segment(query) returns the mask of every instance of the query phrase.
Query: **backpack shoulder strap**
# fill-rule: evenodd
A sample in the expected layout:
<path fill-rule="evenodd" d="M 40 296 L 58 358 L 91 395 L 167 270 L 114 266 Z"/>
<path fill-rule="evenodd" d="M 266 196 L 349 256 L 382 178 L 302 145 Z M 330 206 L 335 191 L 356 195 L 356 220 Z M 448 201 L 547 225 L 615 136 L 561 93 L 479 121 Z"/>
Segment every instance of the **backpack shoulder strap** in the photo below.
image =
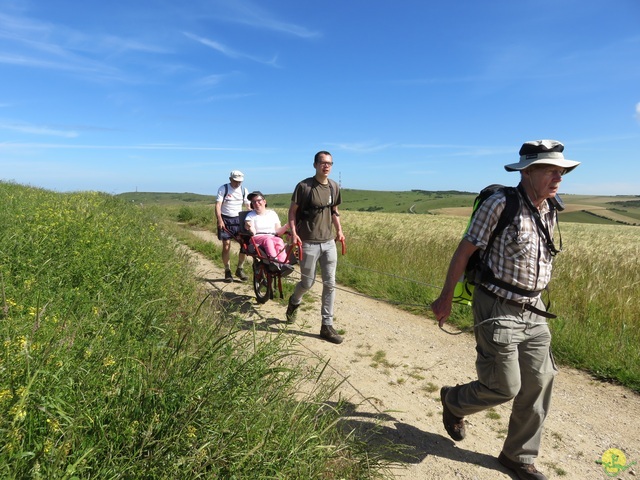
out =
<path fill-rule="evenodd" d="M 520 200 L 516 188 L 512 187 L 503 187 L 502 189 L 505 195 L 506 203 L 505 201 L 505 206 L 493 231 L 490 237 L 484 253 L 483 258 L 488 258 L 492 247 L 495 240 L 515 218 L 520 207 Z"/>
<path fill-rule="evenodd" d="M 243 186 L 241 189 L 241 191 L 243 195 L 242 201 L 244 205 L 244 202 L 245 198 L 247 198 L 248 194 L 248 190 L 247 188 Z M 229 188 L 229 184 L 228 183 L 224 185 L 225 193 L 224 195 L 223 202 L 225 202 L 227 197 Z"/>

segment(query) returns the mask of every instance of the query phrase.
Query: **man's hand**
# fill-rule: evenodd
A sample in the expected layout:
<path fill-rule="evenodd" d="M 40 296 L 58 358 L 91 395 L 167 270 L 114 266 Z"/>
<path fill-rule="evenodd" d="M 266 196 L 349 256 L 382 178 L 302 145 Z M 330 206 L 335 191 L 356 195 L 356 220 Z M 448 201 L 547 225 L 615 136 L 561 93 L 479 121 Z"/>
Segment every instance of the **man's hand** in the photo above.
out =
<path fill-rule="evenodd" d="M 434 301 L 431 305 L 431 309 L 434 314 L 437 321 L 441 328 L 449 316 L 451 312 L 452 306 L 452 301 L 445 298 L 441 295 L 439 298 Z"/>

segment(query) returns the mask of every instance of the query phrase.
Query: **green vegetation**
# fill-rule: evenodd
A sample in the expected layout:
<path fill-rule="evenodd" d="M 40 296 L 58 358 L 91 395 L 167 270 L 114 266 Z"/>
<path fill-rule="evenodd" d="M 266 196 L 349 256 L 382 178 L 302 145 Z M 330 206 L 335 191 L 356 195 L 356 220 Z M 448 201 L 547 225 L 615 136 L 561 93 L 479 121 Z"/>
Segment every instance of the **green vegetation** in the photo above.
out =
<path fill-rule="evenodd" d="M 257 334 L 240 313 L 244 301 L 200 292 L 188 264 L 173 240 L 155 222 L 156 208 L 140 208 L 112 196 L 95 193 L 61 194 L 0 182 L 0 316 L 0 333 L 3 344 L 0 360 L 0 477 L 10 479 L 134 478 L 139 479 L 242 478 L 375 478 L 377 464 L 361 442 L 341 431 L 338 424 L 342 403 L 327 403 L 336 388 L 321 376 L 324 365 L 300 356 L 288 336 Z"/>

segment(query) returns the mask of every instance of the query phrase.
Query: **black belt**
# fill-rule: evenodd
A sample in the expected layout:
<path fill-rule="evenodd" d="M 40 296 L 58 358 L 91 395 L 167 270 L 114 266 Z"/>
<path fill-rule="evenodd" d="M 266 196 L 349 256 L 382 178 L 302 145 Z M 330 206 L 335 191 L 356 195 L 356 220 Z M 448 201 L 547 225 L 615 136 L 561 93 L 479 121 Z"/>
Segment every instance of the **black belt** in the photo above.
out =
<path fill-rule="evenodd" d="M 555 314 L 539 309 L 534 306 L 530 304 L 525 303 L 521 303 L 514 300 L 504 298 L 492 292 L 482 285 L 478 285 L 478 288 L 484 293 L 492 298 L 496 299 L 502 303 L 520 308 L 520 309 L 525 310 L 546 318 L 553 319 L 558 317 Z"/>

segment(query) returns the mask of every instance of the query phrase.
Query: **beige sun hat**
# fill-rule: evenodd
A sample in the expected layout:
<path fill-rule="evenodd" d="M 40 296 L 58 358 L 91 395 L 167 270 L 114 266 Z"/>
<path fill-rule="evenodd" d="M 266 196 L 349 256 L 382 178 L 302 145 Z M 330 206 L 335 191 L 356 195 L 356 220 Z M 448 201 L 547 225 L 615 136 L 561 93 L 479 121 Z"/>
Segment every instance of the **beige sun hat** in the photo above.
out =
<path fill-rule="evenodd" d="M 237 170 L 232 170 L 234 171 L 231 171 L 229 176 L 230 180 L 242 182 L 244 179 L 244 175 L 241 171 Z"/>
<path fill-rule="evenodd" d="M 559 141 L 545 139 L 547 140 L 538 140 L 525 142 L 519 151 L 520 159 L 518 163 L 509 164 L 504 166 L 505 170 L 510 172 L 523 170 L 534 164 L 546 164 L 558 166 L 565 169 L 565 173 L 570 172 L 581 163 L 576 161 L 565 159 L 563 155 L 564 145 Z"/>

